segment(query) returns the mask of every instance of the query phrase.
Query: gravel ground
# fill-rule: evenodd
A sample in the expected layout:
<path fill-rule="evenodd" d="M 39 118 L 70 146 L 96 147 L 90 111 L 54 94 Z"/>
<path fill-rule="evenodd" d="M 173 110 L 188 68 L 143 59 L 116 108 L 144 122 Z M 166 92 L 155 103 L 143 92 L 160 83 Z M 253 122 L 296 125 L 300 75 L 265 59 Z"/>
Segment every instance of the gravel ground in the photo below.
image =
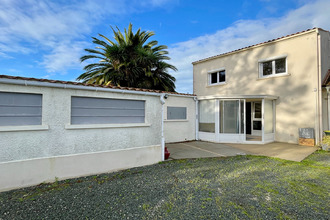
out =
<path fill-rule="evenodd" d="M 265 157 L 251 156 L 240 156 L 225 158 L 212 158 L 169 161 L 150 166 L 131 169 L 113 173 L 55 182 L 8 192 L 0 193 L 0 219 L 329 219 L 330 165 L 330 153 L 320 151 L 313 154 L 301 163 Z"/>

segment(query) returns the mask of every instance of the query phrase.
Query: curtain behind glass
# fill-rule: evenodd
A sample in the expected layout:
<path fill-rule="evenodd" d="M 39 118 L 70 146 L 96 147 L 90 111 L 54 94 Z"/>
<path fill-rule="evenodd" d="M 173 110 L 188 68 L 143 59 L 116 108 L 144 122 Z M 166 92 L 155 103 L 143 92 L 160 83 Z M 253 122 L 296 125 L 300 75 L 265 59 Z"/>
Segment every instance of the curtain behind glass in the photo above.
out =
<path fill-rule="evenodd" d="M 214 133 L 215 131 L 215 100 L 203 100 L 199 101 L 199 131 L 206 132 L 210 132 Z"/>

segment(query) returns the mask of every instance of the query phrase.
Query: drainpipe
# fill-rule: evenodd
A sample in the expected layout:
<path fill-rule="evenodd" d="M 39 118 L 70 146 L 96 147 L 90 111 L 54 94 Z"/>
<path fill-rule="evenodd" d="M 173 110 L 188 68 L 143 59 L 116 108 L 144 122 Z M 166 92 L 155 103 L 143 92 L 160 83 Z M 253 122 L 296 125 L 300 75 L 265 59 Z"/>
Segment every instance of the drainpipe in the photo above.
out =
<path fill-rule="evenodd" d="M 198 101 L 197 97 L 194 97 L 195 105 L 195 116 L 196 114 L 195 118 L 196 116 L 195 121 L 195 139 L 197 140 L 199 139 L 198 135 L 199 127 L 199 114 L 198 109 L 199 111 L 198 106 Z"/>
<path fill-rule="evenodd" d="M 164 111 L 165 97 L 169 96 L 167 95 L 169 94 L 162 94 L 160 97 L 160 101 L 162 106 L 161 111 L 161 157 L 162 159 L 160 160 L 164 161 L 165 159 L 165 146 L 164 129 Z"/>
<path fill-rule="evenodd" d="M 327 109 L 328 123 L 327 131 L 328 130 L 330 130 L 330 87 L 326 87 L 327 93 L 327 105 L 328 103 Z"/>
<path fill-rule="evenodd" d="M 317 72 L 318 70 L 317 79 L 317 110 L 316 114 L 318 115 L 318 133 L 316 143 L 316 145 L 320 144 L 322 139 L 323 134 L 322 119 L 322 96 L 321 77 L 321 49 L 320 34 L 318 29 L 316 29 L 317 37 Z"/>

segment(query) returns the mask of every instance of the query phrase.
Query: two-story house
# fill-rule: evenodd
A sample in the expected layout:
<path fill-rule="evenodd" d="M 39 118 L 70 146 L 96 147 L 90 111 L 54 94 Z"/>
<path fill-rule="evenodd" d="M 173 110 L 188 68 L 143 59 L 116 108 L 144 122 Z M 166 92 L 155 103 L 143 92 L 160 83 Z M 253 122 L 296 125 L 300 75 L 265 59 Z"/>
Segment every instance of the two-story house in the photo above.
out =
<path fill-rule="evenodd" d="M 299 137 L 299 128 L 314 128 L 316 144 L 320 142 L 324 130 L 329 130 L 328 92 L 325 85 L 330 85 L 330 32 L 318 28 L 314 28 L 233 51 L 193 62 L 194 84 L 194 94 L 198 95 L 199 105 L 199 127 L 198 135 L 201 140 L 230 143 L 266 143 L 276 141 L 294 143 L 298 143 Z"/>

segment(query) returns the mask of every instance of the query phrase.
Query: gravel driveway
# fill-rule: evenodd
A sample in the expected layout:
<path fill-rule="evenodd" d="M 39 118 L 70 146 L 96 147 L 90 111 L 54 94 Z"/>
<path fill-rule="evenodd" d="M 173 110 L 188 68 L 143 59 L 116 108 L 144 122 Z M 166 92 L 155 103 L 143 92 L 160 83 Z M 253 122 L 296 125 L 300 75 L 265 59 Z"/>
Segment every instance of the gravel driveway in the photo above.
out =
<path fill-rule="evenodd" d="M 330 166 L 330 152 L 315 152 L 301 163 L 258 156 L 240 156 L 225 158 L 212 158 L 179 160 L 169 161 L 153 165 L 113 173 L 55 182 L 51 184 L 42 184 L 38 186 L 8 192 L 0 193 L 0 219 L 236 219 L 329 219 Z"/>

